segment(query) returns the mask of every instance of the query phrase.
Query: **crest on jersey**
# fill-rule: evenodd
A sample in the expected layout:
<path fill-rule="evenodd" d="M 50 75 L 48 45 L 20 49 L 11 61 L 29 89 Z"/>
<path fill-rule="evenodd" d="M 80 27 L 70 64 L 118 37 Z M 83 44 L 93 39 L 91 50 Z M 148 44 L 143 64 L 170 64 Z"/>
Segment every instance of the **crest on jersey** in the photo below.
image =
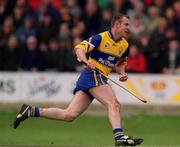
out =
<path fill-rule="evenodd" d="M 119 54 L 121 54 L 123 50 L 122 48 L 119 48 Z"/>
<path fill-rule="evenodd" d="M 106 43 L 105 46 L 106 49 L 110 48 L 110 47 L 109 43 Z"/>

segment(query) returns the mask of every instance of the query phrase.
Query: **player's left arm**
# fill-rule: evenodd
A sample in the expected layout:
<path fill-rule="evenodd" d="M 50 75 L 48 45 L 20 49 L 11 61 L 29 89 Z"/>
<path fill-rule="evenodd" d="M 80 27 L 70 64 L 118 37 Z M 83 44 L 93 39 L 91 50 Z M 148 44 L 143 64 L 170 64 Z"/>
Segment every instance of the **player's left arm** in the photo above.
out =
<path fill-rule="evenodd" d="M 129 53 L 129 48 L 128 48 L 123 55 L 122 55 L 120 59 L 115 66 L 115 70 L 119 75 L 120 76 L 119 80 L 123 82 L 127 80 L 128 79 L 128 75 L 125 70 L 127 62 L 127 58 Z"/>

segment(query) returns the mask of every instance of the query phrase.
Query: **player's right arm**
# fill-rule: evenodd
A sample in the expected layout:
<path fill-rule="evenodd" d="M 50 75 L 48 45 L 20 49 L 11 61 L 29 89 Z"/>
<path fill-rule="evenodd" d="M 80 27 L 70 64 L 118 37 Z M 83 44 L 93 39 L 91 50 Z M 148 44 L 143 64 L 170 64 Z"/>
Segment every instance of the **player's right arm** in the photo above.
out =
<path fill-rule="evenodd" d="M 92 37 L 87 40 L 82 41 L 81 43 L 75 46 L 75 52 L 79 62 L 84 62 L 88 65 L 87 66 L 93 69 L 95 68 L 95 65 L 89 62 L 87 58 L 86 57 L 86 53 L 87 53 L 93 50 L 94 49 L 99 47 L 101 41 L 101 37 L 100 35 L 96 35 Z"/>
<path fill-rule="evenodd" d="M 79 62 L 86 63 L 89 68 L 94 69 L 95 69 L 95 65 L 88 61 L 88 59 L 86 57 L 86 53 L 83 49 L 79 48 L 76 49 L 76 54 Z"/>

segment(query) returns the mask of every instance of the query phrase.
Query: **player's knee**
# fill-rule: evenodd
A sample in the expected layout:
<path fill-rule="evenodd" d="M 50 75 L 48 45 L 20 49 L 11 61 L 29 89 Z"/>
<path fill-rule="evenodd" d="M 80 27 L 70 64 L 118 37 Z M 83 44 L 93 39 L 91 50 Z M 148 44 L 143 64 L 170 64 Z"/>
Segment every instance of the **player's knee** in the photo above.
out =
<path fill-rule="evenodd" d="M 112 100 L 110 104 L 109 105 L 109 109 L 114 109 L 120 111 L 121 106 L 119 102 L 116 100 Z"/>
<path fill-rule="evenodd" d="M 113 104 L 113 108 L 119 111 L 120 109 L 120 105 L 116 100 Z"/>
<path fill-rule="evenodd" d="M 66 116 L 65 114 L 64 120 L 67 121 L 71 122 L 76 119 L 77 115 L 77 114 L 70 111 L 67 111 Z"/>
<path fill-rule="evenodd" d="M 116 102 L 120 111 L 121 108 L 121 105 L 118 101 L 117 99 Z"/>

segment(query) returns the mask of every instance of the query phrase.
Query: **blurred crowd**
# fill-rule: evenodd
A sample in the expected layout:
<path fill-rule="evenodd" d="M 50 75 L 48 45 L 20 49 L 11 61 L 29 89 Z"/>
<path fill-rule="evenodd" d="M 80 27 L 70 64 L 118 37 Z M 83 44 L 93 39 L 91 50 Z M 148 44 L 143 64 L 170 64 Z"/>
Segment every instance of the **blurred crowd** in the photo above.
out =
<path fill-rule="evenodd" d="M 73 48 L 76 44 L 89 37 L 100 32 L 110 29 L 110 22 L 113 14 L 120 12 L 130 16 L 131 28 L 131 32 L 128 38 L 130 44 L 129 51 L 130 49 L 127 67 L 127 72 L 138 73 L 153 73 L 176 74 L 180 74 L 180 0 L 0 0 L 0 71 L 79 71 L 81 66 L 77 63 Z"/>

